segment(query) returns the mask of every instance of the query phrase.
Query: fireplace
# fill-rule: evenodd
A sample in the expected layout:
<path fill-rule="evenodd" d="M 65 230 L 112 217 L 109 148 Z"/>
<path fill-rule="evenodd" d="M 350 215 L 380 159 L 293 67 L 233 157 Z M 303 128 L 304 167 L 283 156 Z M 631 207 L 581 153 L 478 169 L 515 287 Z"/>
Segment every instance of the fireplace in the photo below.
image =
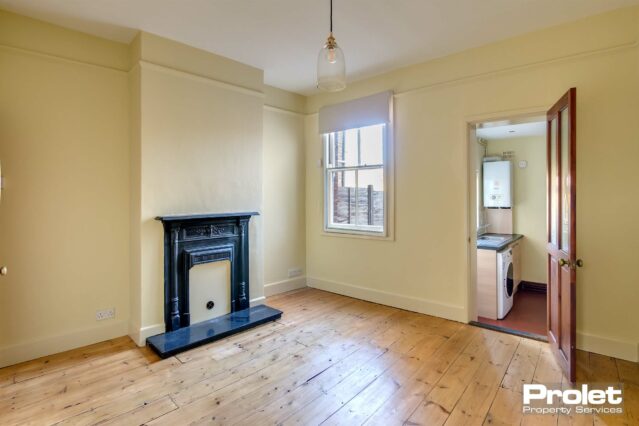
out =
<path fill-rule="evenodd" d="M 249 296 L 249 238 L 248 225 L 251 217 L 259 213 L 253 212 L 245 213 L 209 214 L 182 216 L 163 216 L 155 218 L 163 223 L 164 231 L 164 317 L 166 332 L 147 339 L 147 343 L 162 357 L 167 357 L 202 344 L 210 342 L 281 317 L 281 311 L 262 305 L 250 307 Z M 189 277 L 191 268 L 197 265 L 228 260 L 231 266 L 230 283 L 230 313 L 191 325 L 189 295 Z M 203 304 L 214 301 L 198 301 Z"/>

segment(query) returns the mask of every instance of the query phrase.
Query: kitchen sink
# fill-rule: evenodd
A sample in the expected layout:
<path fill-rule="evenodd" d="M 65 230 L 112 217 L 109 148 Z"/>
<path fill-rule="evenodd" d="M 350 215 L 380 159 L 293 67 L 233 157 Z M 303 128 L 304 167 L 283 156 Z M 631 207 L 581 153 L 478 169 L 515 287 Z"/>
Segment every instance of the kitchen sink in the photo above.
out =
<path fill-rule="evenodd" d="M 511 238 L 510 236 L 495 236 L 492 235 L 488 236 L 482 236 L 478 237 L 477 241 L 493 242 L 497 243 L 498 242 L 502 242 L 507 240 Z"/>
<path fill-rule="evenodd" d="M 495 248 L 499 247 L 513 237 L 509 235 L 482 235 L 477 238 L 477 246 L 487 248 Z"/>

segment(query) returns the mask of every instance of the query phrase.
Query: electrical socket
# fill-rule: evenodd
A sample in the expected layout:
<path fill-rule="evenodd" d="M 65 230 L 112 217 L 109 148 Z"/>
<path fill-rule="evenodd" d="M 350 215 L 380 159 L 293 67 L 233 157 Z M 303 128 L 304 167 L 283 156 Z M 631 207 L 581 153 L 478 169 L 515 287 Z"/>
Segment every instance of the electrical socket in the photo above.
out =
<path fill-rule="evenodd" d="M 110 308 L 108 309 L 96 311 L 96 320 L 99 321 L 115 317 L 115 308 Z"/>
<path fill-rule="evenodd" d="M 297 277 L 302 275 L 302 268 L 298 267 L 296 267 L 288 270 L 288 277 L 291 278 Z"/>

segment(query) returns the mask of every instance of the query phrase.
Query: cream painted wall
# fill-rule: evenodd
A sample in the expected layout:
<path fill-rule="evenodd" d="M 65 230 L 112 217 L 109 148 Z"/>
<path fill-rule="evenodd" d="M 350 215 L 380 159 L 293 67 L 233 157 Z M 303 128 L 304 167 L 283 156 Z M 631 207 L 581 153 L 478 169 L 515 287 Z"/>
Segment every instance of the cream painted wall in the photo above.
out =
<path fill-rule="evenodd" d="M 512 211 L 513 217 L 513 232 L 524 235 L 521 245 L 522 279 L 526 281 L 546 284 L 547 279 L 546 252 L 546 143 L 544 135 L 540 137 L 523 137 L 488 141 L 487 148 L 487 155 L 500 155 L 504 152 L 509 151 L 514 152 L 513 163 L 514 203 Z M 518 167 L 518 161 L 525 160 L 528 164 L 526 168 L 522 169 Z"/>
<path fill-rule="evenodd" d="M 141 302 L 132 306 L 131 335 L 141 345 L 148 336 L 164 331 L 163 304 L 163 232 L 161 223 L 154 219 L 157 215 L 250 211 L 262 212 L 262 147 L 263 93 L 246 87 L 261 84 L 262 74 L 253 68 L 182 45 L 142 32 L 136 43 L 137 63 L 134 68 L 139 74 L 139 92 L 132 95 L 138 99 L 140 108 L 132 122 L 139 120 L 139 137 L 133 140 L 134 150 L 139 150 L 139 162 L 131 162 L 132 176 L 140 176 L 139 200 L 140 216 L 132 220 L 139 223 L 139 259 L 133 267 L 139 269 L 140 282 L 132 282 L 133 300 Z M 264 291 L 263 260 L 263 217 L 255 216 L 250 221 L 250 298 L 254 303 L 263 300 Z M 167 58 L 180 58 L 180 62 L 167 67 L 154 62 L 156 52 L 161 52 Z M 217 63 L 224 72 L 217 76 L 195 71 L 202 65 L 211 66 Z M 230 73 L 228 68 L 237 67 L 237 74 Z M 245 79 L 248 74 L 258 82 Z M 147 43 L 150 47 L 151 54 L 147 55 Z M 235 74 L 239 80 L 231 80 Z M 132 276 L 139 275 L 134 269 Z"/>
<path fill-rule="evenodd" d="M 143 32 L 127 47 L 13 14 L 0 12 L 1 100 L 3 125 L 0 156 L 7 185 L 0 211 L 0 263 L 9 265 L 10 275 L 1 281 L 0 320 L 9 326 L 0 328 L 0 364 L 4 365 L 129 333 L 141 345 L 147 335 L 163 332 L 163 263 L 162 226 L 153 217 L 163 214 L 236 211 L 262 211 L 263 188 L 277 191 L 265 215 L 253 218 L 250 225 L 251 251 L 251 302 L 260 303 L 264 295 L 263 219 L 269 218 L 269 283 L 279 284 L 270 291 L 281 291 L 305 284 L 304 276 L 286 282 L 289 267 L 305 268 L 304 215 L 303 119 L 304 97 L 263 85 L 261 70 Z M 116 307 L 116 319 L 96 323 L 94 310 Z M 263 162 L 269 164 L 267 178 L 263 178 Z M 262 153 L 263 138 L 267 141 L 268 152 Z"/>
<path fill-rule="evenodd" d="M 124 335 L 127 331 L 129 318 L 129 223 L 128 78 L 125 70 L 128 66 L 127 46 L 99 39 L 12 14 L 0 12 L 0 157 L 4 186 L 0 208 L 0 264 L 8 266 L 9 274 L 0 279 L 0 367 L 24 360 Z M 95 318 L 96 310 L 113 307 L 116 313 L 116 318 L 98 322 Z"/>
<path fill-rule="evenodd" d="M 129 335 L 139 342 L 139 335 L 141 327 L 142 300 L 141 295 L 142 273 L 141 260 L 142 252 L 141 229 L 141 208 L 142 203 L 141 194 L 141 114 L 141 70 L 138 64 L 129 71 L 129 115 L 130 121 L 129 134 L 130 138 L 129 143 L 130 160 L 129 162 L 130 184 L 129 225 L 130 229 L 129 237 L 130 257 L 129 277 L 130 311 Z M 139 37 L 132 44 L 132 51 L 139 51 L 134 47 L 139 47 Z"/>
<path fill-rule="evenodd" d="M 638 361 L 639 313 L 635 307 L 639 294 L 639 269 L 629 267 L 639 249 L 639 198 L 635 196 L 639 173 L 633 162 L 639 157 L 639 78 L 638 41 L 639 35 L 639 7 L 621 10 L 489 45 L 351 84 L 344 92 L 309 97 L 306 126 L 307 272 L 311 286 L 462 321 L 470 319 L 469 308 L 473 303 L 469 289 L 468 248 L 470 235 L 468 223 L 468 122 L 506 117 L 521 113 L 538 113 L 547 110 L 569 87 L 577 86 L 577 198 L 578 254 L 586 266 L 578 271 L 577 310 L 578 348 Z M 322 236 L 322 171 L 317 165 L 322 153 L 315 112 L 321 106 L 390 89 L 395 91 L 394 133 L 395 141 L 396 238 L 393 242 Z"/>
<path fill-rule="evenodd" d="M 285 278 L 289 267 L 305 267 L 304 216 L 303 117 L 304 97 L 263 85 L 261 70 L 147 33 L 140 33 L 130 46 L 113 43 L 13 14 L 0 12 L 1 106 L 0 154 L 6 188 L 0 210 L 0 264 L 9 265 L 10 275 L 0 281 L 0 321 L 8 326 L 0 328 L 0 366 L 127 334 L 143 345 L 145 337 L 163 331 L 162 226 L 152 218 L 160 214 L 236 211 L 263 211 L 262 190 L 278 186 L 282 202 L 270 204 L 266 215 L 251 220 L 251 303 L 261 303 L 264 295 L 263 219 L 268 218 L 272 231 L 269 248 L 269 279 L 273 284 Z M 96 323 L 95 309 L 116 307 L 116 319 Z M 271 289 L 277 292 L 305 284 L 304 276 Z M 271 163 L 267 179 L 263 179 L 263 162 Z M 263 154 L 263 137 L 268 141 L 269 153 Z"/>
<path fill-rule="evenodd" d="M 266 206 L 262 200 L 274 185 L 295 183 L 269 170 L 279 143 L 290 160 L 305 154 L 305 200 L 306 226 L 306 269 L 310 285 L 465 322 L 469 317 L 467 252 L 468 240 L 467 122 L 547 109 L 570 85 L 578 87 L 578 252 L 587 264 L 578 274 L 578 346 L 583 348 L 636 361 L 639 316 L 633 305 L 639 298 L 639 271 L 628 268 L 639 249 L 639 199 L 633 196 L 639 176 L 632 162 L 638 156 L 639 100 L 638 8 L 631 8 L 494 44 L 400 70 L 350 85 L 345 92 L 306 99 L 263 87 L 259 70 L 145 33 L 127 47 L 10 14 L 0 13 L 1 97 L 0 155 L 7 180 L 0 211 L 0 263 L 7 258 L 12 278 L 0 279 L 0 320 L 11 326 L 0 329 L 1 362 L 17 361 L 125 334 L 130 302 L 130 334 L 139 342 L 162 330 L 162 230 L 153 217 L 157 214 L 259 209 L 264 215 L 251 222 L 251 299 L 263 296 L 263 282 L 283 278 L 282 268 L 299 260 L 299 252 L 287 251 L 285 260 L 269 247 L 287 241 L 302 249 L 302 235 L 268 239 L 268 252 L 263 248 L 266 222 L 282 227 L 281 218 L 301 208 L 297 205 Z M 389 89 L 395 90 L 395 239 L 387 242 L 321 235 L 321 146 L 317 132 L 317 108 L 324 105 Z M 308 115 L 304 120 L 305 148 L 298 151 L 293 141 L 299 136 L 299 117 L 280 110 L 298 111 L 305 102 Z M 95 323 L 94 311 L 98 307 L 116 306 L 117 320 Z M 66 239 L 62 249 L 52 250 L 63 235 Z M 18 169 L 13 158 L 25 159 Z"/>
<path fill-rule="evenodd" d="M 301 114 L 265 105 L 264 112 L 264 179 L 263 184 L 264 204 L 265 279 L 267 295 L 302 287 L 306 285 L 304 274 L 306 262 L 305 237 L 305 213 L 304 118 Z M 288 277 L 288 271 L 292 268 L 301 268 L 299 277 Z"/>

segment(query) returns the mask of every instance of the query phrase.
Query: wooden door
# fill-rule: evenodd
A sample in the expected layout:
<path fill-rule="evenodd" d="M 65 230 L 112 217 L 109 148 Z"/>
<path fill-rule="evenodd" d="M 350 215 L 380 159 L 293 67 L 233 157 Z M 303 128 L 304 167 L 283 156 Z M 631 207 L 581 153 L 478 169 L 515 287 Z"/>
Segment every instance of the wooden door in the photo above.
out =
<path fill-rule="evenodd" d="M 576 369 L 575 349 L 576 337 L 576 268 L 582 264 L 576 255 L 576 190 L 575 186 L 576 152 L 576 89 L 572 88 L 547 112 L 547 223 L 548 283 L 547 306 L 547 333 L 549 342 L 556 357 L 567 378 L 574 382 Z"/>

